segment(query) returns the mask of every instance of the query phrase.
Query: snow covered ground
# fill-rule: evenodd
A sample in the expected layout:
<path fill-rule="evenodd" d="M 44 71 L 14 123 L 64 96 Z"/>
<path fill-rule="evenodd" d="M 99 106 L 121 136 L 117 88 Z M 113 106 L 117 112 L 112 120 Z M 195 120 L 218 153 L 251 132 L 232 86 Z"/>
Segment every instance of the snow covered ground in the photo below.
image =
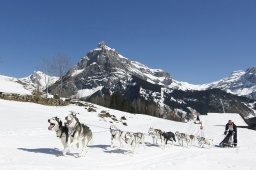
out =
<path fill-rule="evenodd" d="M 196 146 L 182 147 L 177 144 L 169 145 L 164 149 L 160 146 L 152 145 L 152 139 L 146 135 L 146 146 L 137 148 L 134 154 L 130 154 L 128 145 L 125 149 L 110 148 L 110 137 L 109 128 L 110 124 L 108 119 L 104 120 L 97 115 L 104 109 L 119 119 L 125 115 L 128 126 L 123 126 L 122 123 L 115 123 L 119 128 L 126 131 L 140 132 L 147 133 L 150 126 L 167 131 L 177 131 L 188 133 L 197 133 L 198 128 L 196 124 L 192 123 L 183 123 L 170 121 L 143 115 L 131 114 L 101 107 L 96 105 L 98 112 L 89 112 L 83 107 L 72 105 L 63 107 L 45 106 L 37 104 L 0 100 L 0 114 L 1 118 L 0 129 L 0 170 L 66 170 L 95 170 L 102 169 L 106 170 L 110 169 L 135 170 L 139 169 L 148 170 L 160 169 L 163 170 L 167 169 L 180 170 L 202 169 L 213 170 L 219 169 L 224 170 L 252 170 L 256 169 L 255 165 L 256 157 L 256 131 L 246 129 L 238 128 L 238 148 L 225 148 L 211 147 L 201 148 Z M 65 156 L 60 156 L 62 148 L 61 143 L 54 132 L 47 130 L 49 125 L 47 120 L 53 116 L 57 116 L 63 119 L 71 111 L 75 111 L 80 113 L 78 116 L 80 120 L 92 129 L 94 138 L 86 157 L 76 158 L 72 153 Z M 214 144 L 218 144 L 223 139 L 224 125 L 227 119 L 231 119 L 235 122 L 243 123 L 239 116 L 215 114 L 208 116 L 202 116 L 205 137 L 214 138 Z M 78 151 L 73 150 L 74 154 Z"/>

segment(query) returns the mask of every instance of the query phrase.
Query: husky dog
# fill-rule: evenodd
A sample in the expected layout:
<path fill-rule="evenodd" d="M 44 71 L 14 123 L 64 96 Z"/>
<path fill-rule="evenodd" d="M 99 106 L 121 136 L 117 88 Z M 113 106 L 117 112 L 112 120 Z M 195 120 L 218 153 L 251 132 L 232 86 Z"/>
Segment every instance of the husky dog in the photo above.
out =
<path fill-rule="evenodd" d="M 145 135 L 143 133 L 139 132 L 135 133 L 134 134 L 134 135 L 136 146 L 140 144 L 143 145 L 144 149 L 145 147 Z"/>
<path fill-rule="evenodd" d="M 115 125 L 111 125 L 110 127 L 111 141 L 111 147 L 114 147 L 114 141 L 118 141 L 119 143 L 119 147 L 122 147 L 124 142 L 125 142 L 125 133 L 127 132 L 124 132 L 118 129 Z"/>
<path fill-rule="evenodd" d="M 208 139 L 204 137 L 197 136 L 198 145 L 201 147 L 204 147 L 204 145 L 208 145 L 208 147 L 212 146 L 213 144 L 213 139 Z"/>
<path fill-rule="evenodd" d="M 150 137 L 151 135 L 153 142 L 153 144 L 157 144 L 158 139 L 160 139 L 162 144 L 163 140 L 163 138 L 161 134 L 164 133 L 159 129 L 155 129 L 151 127 L 150 127 L 148 131 Z"/>
<path fill-rule="evenodd" d="M 52 130 L 56 132 L 57 137 L 60 138 L 61 141 L 64 148 L 63 153 L 64 156 L 66 153 L 67 148 L 68 150 L 68 146 L 70 142 L 70 138 L 68 133 L 68 129 L 67 126 L 63 126 L 62 123 L 62 122 L 58 117 L 54 117 L 50 119 L 48 119 L 48 121 L 50 124 L 48 128 L 48 130 Z"/>
<path fill-rule="evenodd" d="M 132 151 L 134 154 L 134 151 L 137 145 L 142 144 L 144 147 L 144 141 L 145 137 L 144 134 L 139 132 L 137 133 L 128 132 L 122 131 L 115 126 L 116 125 L 112 125 L 110 126 L 111 140 L 111 147 L 114 147 L 114 142 L 117 141 L 118 141 L 119 145 L 119 147 L 123 147 L 125 145 L 129 145 L 132 147 Z"/>
<path fill-rule="evenodd" d="M 190 145 L 193 145 L 195 143 L 196 137 L 195 135 L 189 135 L 190 143 Z"/>
<path fill-rule="evenodd" d="M 190 135 L 184 134 L 186 133 L 181 133 L 177 131 L 176 130 L 175 134 L 177 137 L 178 141 L 181 146 L 184 146 L 184 142 L 187 143 L 187 147 L 190 141 L 189 136 Z"/>
<path fill-rule="evenodd" d="M 72 111 L 72 113 L 65 117 L 66 123 L 66 127 L 67 125 L 69 135 L 71 139 L 71 141 L 68 147 L 70 147 L 75 144 L 81 144 L 82 148 L 82 150 L 79 155 L 80 156 L 85 156 L 87 149 L 88 144 L 92 141 L 92 137 L 93 138 L 91 129 L 87 126 L 79 122 L 79 120 L 76 115 L 76 113 L 73 113 Z M 66 153 L 68 150 L 69 149 L 64 149 L 64 153 Z"/>
<path fill-rule="evenodd" d="M 164 132 L 160 135 L 162 135 L 165 141 L 165 144 L 166 146 L 169 139 L 172 143 L 172 145 L 174 140 L 176 143 L 175 134 L 172 132 Z"/>
<path fill-rule="evenodd" d="M 134 153 L 136 146 L 136 139 L 135 134 L 130 132 L 126 132 L 124 136 L 124 140 L 126 144 L 130 145 L 132 149 L 132 153 Z"/>

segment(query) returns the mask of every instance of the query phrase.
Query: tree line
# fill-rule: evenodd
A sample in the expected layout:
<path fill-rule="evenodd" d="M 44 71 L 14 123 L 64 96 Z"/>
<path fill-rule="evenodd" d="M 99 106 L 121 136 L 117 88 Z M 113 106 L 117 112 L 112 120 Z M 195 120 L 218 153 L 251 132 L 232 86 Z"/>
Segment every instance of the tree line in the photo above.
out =
<path fill-rule="evenodd" d="M 184 122 L 188 115 L 184 114 L 177 110 L 168 106 L 160 106 L 160 105 L 156 103 L 151 101 L 147 101 L 141 98 L 138 98 L 131 101 L 124 96 L 118 92 L 116 92 L 111 95 L 99 95 L 91 96 L 87 101 L 106 107 L 113 109 L 114 109 L 131 113 L 142 114 L 148 115 L 156 117 L 163 118 L 176 121 L 180 121 Z"/>

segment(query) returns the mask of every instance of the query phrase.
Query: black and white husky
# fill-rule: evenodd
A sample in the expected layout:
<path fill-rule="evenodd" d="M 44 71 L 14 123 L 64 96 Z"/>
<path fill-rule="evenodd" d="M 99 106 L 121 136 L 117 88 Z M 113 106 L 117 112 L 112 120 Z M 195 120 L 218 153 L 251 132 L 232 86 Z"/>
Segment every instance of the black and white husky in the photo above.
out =
<path fill-rule="evenodd" d="M 201 147 L 204 147 L 205 145 L 209 147 L 213 146 L 213 139 L 209 139 L 204 137 L 197 136 L 198 145 Z"/>
<path fill-rule="evenodd" d="M 142 145 L 144 149 L 145 147 L 145 137 L 144 133 L 138 132 L 133 134 L 134 136 L 135 141 L 136 145 L 137 146 Z"/>
<path fill-rule="evenodd" d="M 68 133 L 68 129 L 67 126 L 63 126 L 62 122 L 58 117 L 54 117 L 50 119 L 48 119 L 48 121 L 50 124 L 48 128 L 48 130 L 50 130 L 55 131 L 58 138 L 60 138 L 61 141 L 64 148 L 63 153 L 64 156 L 66 153 L 67 148 L 68 150 L 68 146 L 69 144 L 71 139 L 70 138 Z"/>
<path fill-rule="evenodd" d="M 158 144 L 158 139 L 162 140 L 161 141 L 161 145 L 163 143 L 163 139 L 162 135 L 163 131 L 159 129 L 155 129 L 151 127 L 150 127 L 148 131 L 149 136 L 151 136 L 153 141 L 153 144 Z"/>
<path fill-rule="evenodd" d="M 66 153 L 70 147 L 76 144 L 81 144 L 81 148 L 82 150 L 79 155 L 80 156 L 85 156 L 85 155 L 87 151 L 87 147 L 90 142 L 92 142 L 92 138 L 93 138 L 91 129 L 87 126 L 79 122 L 79 120 L 76 115 L 76 113 L 73 113 L 72 111 L 72 113 L 65 117 L 66 123 L 66 125 L 68 129 L 68 133 L 70 137 L 70 142 L 68 146 L 68 148 L 64 149 L 64 153 Z"/>
<path fill-rule="evenodd" d="M 118 147 L 122 147 L 125 142 L 125 138 L 126 132 L 124 132 L 119 129 L 114 125 L 112 125 L 110 126 L 111 142 L 111 147 L 114 147 L 114 145 L 117 141 L 119 145 Z"/>
<path fill-rule="evenodd" d="M 178 132 L 177 130 L 175 133 L 175 134 L 178 140 L 178 144 L 179 142 L 180 146 L 184 146 L 184 142 L 185 143 L 187 144 L 187 148 L 189 143 L 190 143 L 190 136 L 187 134 Z"/>
<path fill-rule="evenodd" d="M 124 147 L 122 146 L 129 145 L 132 149 L 133 154 L 135 149 L 138 145 L 142 144 L 144 148 L 145 146 L 145 136 L 144 134 L 139 132 L 135 133 L 131 132 L 126 132 L 119 129 L 114 125 L 112 125 L 110 126 L 111 142 L 111 147 L 114 147 L 114 143 L 118 142 L 119 146 L 120 147 Z"/>

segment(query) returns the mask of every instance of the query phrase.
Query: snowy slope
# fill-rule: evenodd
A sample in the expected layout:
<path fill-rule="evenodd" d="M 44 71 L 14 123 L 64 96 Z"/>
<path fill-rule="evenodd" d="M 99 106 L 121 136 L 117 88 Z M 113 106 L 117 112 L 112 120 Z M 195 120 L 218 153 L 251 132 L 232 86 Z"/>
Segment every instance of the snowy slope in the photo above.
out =
<path fill-rule="evenodd" d="M 0 164 L 1 170 L 61 170 L 65 169 L 86 170 L 95 170 L 102 169 L 107 170 L 122 169 L 127 170 L 148 169 L 152 170 L 157 169 L 165 170 L 169 169 L 182 170 L 200 169 L 214 170 L 218 169 L 225 170 L 251 170 L 255 169 L 256 139 L 256 131 L 245 129 L 238 129 L 238 148 L 200 148 L 196 146 L 186 147 L 181 147 L 177 144 L 168 146 L 164 149 L 162 147 L 152 145 L 152 139 L 146 136 L 146 144 L 145 148 L 141 147 L 137 149 L 134 155 L 128 152 L 129 146 L 125 149 L 114 149 L 110 148 L 110 143 L 109 122 L 96 116 L 103 110 L 109 111 L 110 114 L 116 115 L 118 120 L 121 116 L 126 116 L 128 126 L 124 126 L 120 123 L 116 123 L 119 128 L 127 131 L 142 132 L 147 133 L 149 126 L 173 132 L 177 130 L 188 133 L 195 133 L 198 128 L 196 124 L 175 122 L 143 115 L 131 114 L 105 108 L 97 106 L 97 112 L 89 112 L 83 107 L 72 105 L 61 107 L 52 107 L 29 103 L 0 100 L 0 110 L 2 121 L 0 125 L 0 134 L 1 138 L 0 143 Z M 93 143 L 90 147 L 86 157 L 80 158 L 76 158 L 72 155 L 62 156 L 58 156 L 61 152 L 62 146 L 55 133 L 47 130 L 48 124 L 47 119 L 54 116 L 58 116 L 63 119 L 71 110 L 79 112 L 80 121 L 88 125 L 92 129 L 94 138 Z M 212 114 L 206 122 L 202 116 L 205 137 L 213 138 L 215 144 L 219 143 L 223 137 L 224 126 L 214 126 L 209 120 L 218 120 L 222 125 L 222 114 Z M 234 122 L 242 121 L 240 117 L 230 115 Z"/>
<path fill-rule="evenodd" d="M 177 89 L 185 91 L 188 90 L 198 90 L 198 91 L 202 90 L 206 90 L 209 86 L 208 84 L 197 85 L 188 83 L 189 82 L 178 81 L 173 79 L 173 80 L 172 84 L 168 86 L 169 88 L 173 89 Z"/>
<path fill-rule="evenodd" d="M 30 95 L 31 93 L 31 91 L 25 89 L 21 83 L 19 83 L 17 78 L 9 77 L 0 75 L 0 92 L 9 93 L 25 95 Z"/>

